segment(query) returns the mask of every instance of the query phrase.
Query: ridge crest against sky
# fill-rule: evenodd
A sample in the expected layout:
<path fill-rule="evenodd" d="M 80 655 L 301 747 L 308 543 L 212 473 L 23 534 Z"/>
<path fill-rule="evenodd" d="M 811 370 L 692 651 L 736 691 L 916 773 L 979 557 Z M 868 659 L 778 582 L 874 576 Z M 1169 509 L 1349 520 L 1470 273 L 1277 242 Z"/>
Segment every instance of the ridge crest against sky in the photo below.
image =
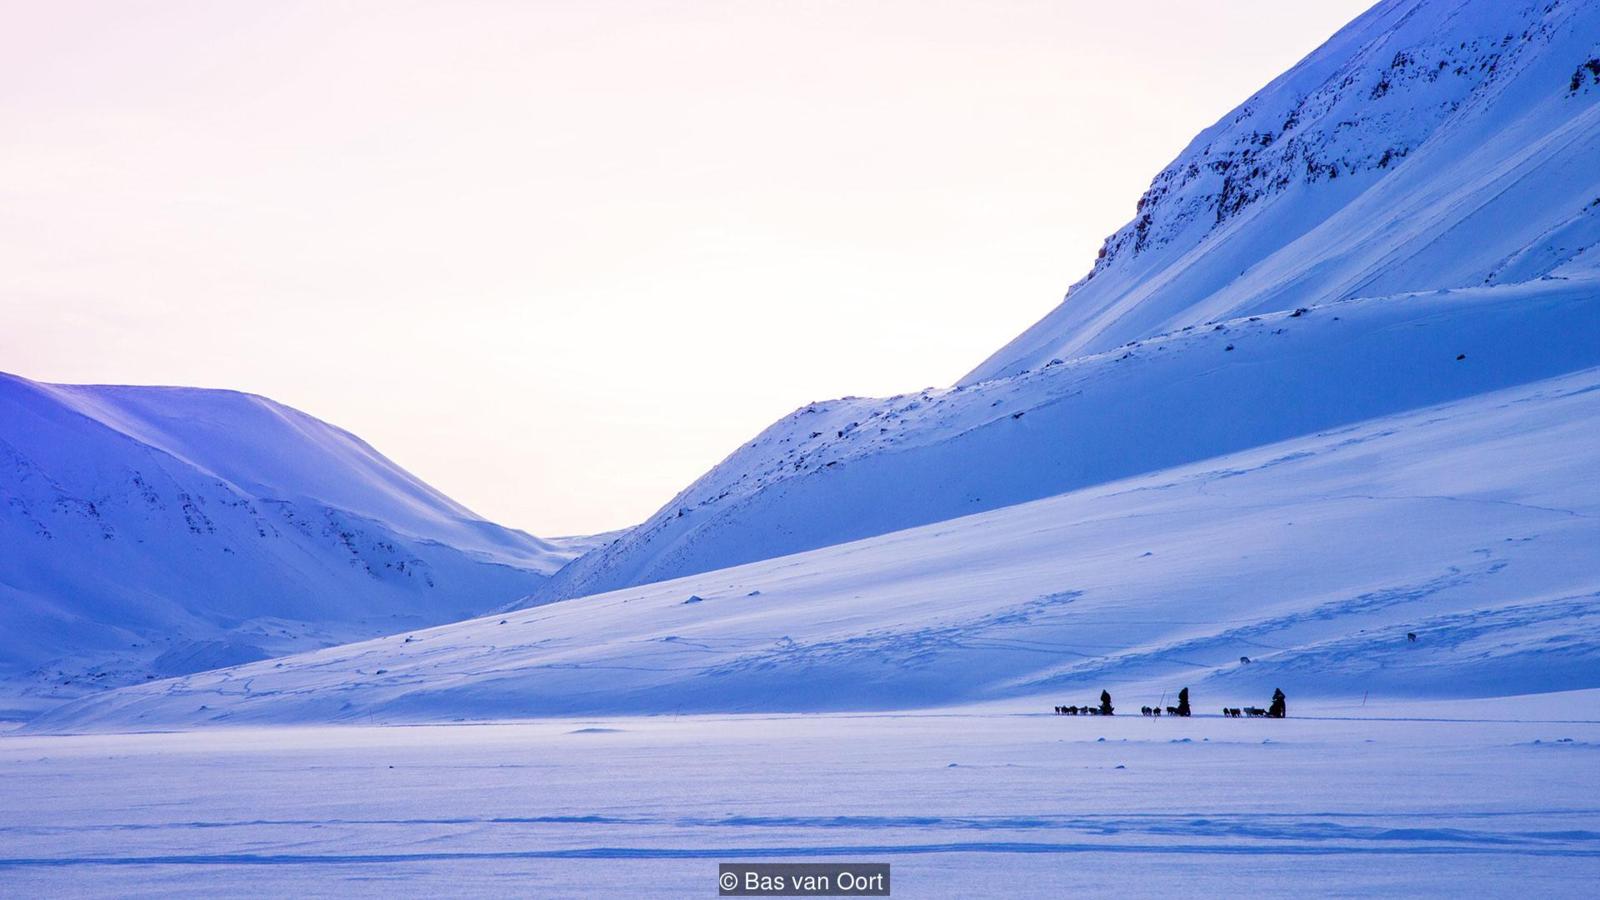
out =
<path fill-rule="evenodd" d="M 421 478 L 490 519 L 542 535 L 594 532 L 635 523 L 772 421 L 809 400 L 852 394 L 891 394 L 951 382 L 1057 304 L 1156 173 L 1197 133 L 1362 11 L 1365 2 L 1192 4 L 992 2 L 765 5 L 604 3 L 567 6 L 482 3 L 0 3 L 0 113 L 8 124 L 0 173 L 2 368 L 41 381 L 198 385 L 256 392 L 352 430 Z"/>

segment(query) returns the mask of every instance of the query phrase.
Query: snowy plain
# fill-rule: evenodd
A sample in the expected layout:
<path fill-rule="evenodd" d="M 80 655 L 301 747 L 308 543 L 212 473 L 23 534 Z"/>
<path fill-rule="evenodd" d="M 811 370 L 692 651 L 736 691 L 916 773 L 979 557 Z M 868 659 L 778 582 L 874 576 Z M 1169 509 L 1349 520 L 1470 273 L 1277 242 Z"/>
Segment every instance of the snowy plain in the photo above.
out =
<path fill-rule="evenodd" d="M 0 738 L 0 892 L 8 896 L 714 896 L 718 861 L 888 861 L 895 896 L 1591 896 L 1600 871 L 1600 802 L 1591 787 L 1600 762 L 1600 690 L 1487 700 L 1294 704 L 1287 720 L 1066 717 L 998 707 L 878 714 L 567 718 L 478 725 L 213 728 L 190 732 Z"/>

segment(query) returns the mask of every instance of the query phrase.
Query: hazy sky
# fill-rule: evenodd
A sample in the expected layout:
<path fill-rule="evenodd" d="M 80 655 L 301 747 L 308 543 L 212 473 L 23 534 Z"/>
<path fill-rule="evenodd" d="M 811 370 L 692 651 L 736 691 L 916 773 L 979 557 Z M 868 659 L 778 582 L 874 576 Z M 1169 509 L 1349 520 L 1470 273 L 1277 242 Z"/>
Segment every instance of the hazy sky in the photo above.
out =
<path fill-rule="evenodd" d="M 1089 265 L 1102 238 L 1125 222 L 1147 182 L 1193 136 L 1360 12 L 1367 0 L 1162 0 L 737 2 L 181 2 L 0 0 L 0 369 L 46 381 L 195 384 L 259 392 L 351 429 L 413 472 L 489 518 L 546 535 L 604 530 L 637 522 L 767 423 L 813 398 L 896 393 L 953 381 L 1053 306 Z"/>

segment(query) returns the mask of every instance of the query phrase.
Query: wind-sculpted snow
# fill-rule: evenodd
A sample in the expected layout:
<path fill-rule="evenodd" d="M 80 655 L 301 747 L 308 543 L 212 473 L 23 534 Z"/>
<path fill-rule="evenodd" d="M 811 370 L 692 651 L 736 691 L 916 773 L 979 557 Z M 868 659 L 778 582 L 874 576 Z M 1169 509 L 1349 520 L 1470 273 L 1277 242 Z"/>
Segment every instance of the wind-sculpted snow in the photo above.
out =
<path fill-rule="evenodd" d="M 1600 92 L 1588 63 L 1600 56 L 1600 5 L 1582 0 L 1396 0 L 1379 4 L 1194 140 L 1154 181 L 1138 203 L 1134 220 L 1108 239 L 1089 275 L 1071 287 L 1061 305 L 965 377 L 966 384 L 1038 368 L 1054 358 L 1106 351 L 1123 343 L 1208 321 L 1357 297 L 1530 280 L 1575 264 L 1592 266 L 1600 229 Z"/>
<path fill-rule="evenodd" d="M 1315 431 L 1302 437 L 1019 505 L 794 556 L 103 694 L 48 713 L 28 726 L 37 730 L 117 729 L 252 723 L 439 721 L 555 714 L 905 709 L 1029 697 L 1041 703 L 1089 700 L 1104 686 L 1119 696 L 1144 696 L 1190 684 L 1210 696 L 1262 697 L 1280 686 L 1292 696 L 1484 696 L 1600 687 L 1600 379 L 1598 367 L 1440 405 Z M 1268 343 L 1283 322 L 1264 320 L 1259 331 L 1233 326 L 1231 359 Z M 1494 353 L 1487 342 L 1445 359 L 1452 371 Z M 1426 334 L 1424 323 L 1401 319 L 1388 329 Z M 1379 346 L 1379 332 L 1362 331 L 1358 347 Z M 1332 321 L 1337 307 L 1310 314 Z"/>
<path fill-rule="evenodd" d="M 854 398 L 804 406 L 742 447 L 645 522 L 610 545 L 580 558 L 539 589 L 537 600 L 574 597 L 790 554 L 1019 503 L 1359 421 L 1600 365 L 1600 280 L 1552 278 L 1533 283 L 1335 303 L 1200 326 L 999 380 L 881 400 Z"/>
<path fill-rule="evenodd" d="M 0 374 L 0 699 L 24 708 L 116 684 L 215 667 L 476 614 L 526 593 L 577 552 L 486 522 L 400 469 L 361 440 L 328 424 L 256 396 L 193 389 L 47 385 Z"/>

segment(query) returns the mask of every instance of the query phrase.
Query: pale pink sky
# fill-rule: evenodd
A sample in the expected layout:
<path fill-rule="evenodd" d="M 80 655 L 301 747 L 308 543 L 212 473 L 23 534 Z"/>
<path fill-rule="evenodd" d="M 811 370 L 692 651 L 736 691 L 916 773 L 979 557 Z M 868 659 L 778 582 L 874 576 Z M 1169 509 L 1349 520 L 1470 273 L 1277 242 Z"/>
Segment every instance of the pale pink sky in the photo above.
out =
<path fill-rule="evenodd" d="M 1102 238 L 1126 221 L 1147 181 L 1194 135 L 1363 10 L 1366 0 L 955 2 L 325 2 L 0 2 L 0 369 L 47 381 L 194 384 L 260 392 L 354 431 L 415 473 L 491 519 L 546 535 L 607 530 L 636 522 L 770 421 L 808 401 L 848 394 L 891 394 L 951 382 L 1054 305 L 1089 265 Z"/>

